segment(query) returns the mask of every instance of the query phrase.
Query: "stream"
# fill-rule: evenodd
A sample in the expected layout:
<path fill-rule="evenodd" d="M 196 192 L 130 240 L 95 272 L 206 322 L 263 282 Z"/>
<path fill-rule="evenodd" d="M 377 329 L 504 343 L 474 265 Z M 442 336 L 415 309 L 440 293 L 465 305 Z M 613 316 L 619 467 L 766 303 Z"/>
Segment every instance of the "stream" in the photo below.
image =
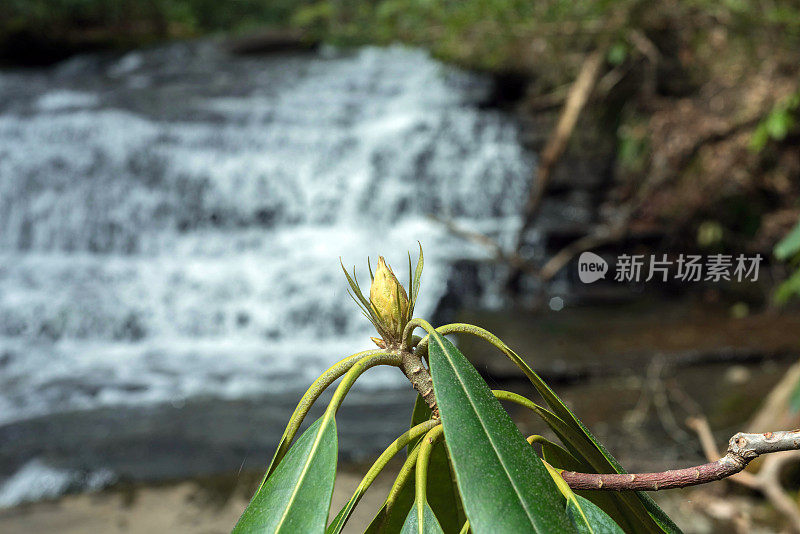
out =
<path fill-rule="evenodd" d="M 519 128 L 512 116 L 482 105 L 491 90 L 491 80 L 440 65 L 422 52 L 403 48 L 339 50 L 242 57 L 230 55 L 212 41 L 197 41 L 120 54 L 79 55 L 48 69 L 0 70 L 0 507 L 55 494 L 79 485 L 98 486 L 118 477 L 155 478 L 238 466 L 250 450 L 253 465 L 263 464 L 300 392 L 333 361 L 368 347 L 371 328 L 348 297 L 338 258 L 356 269 L 367 287 L 366 256 L 382 254 L 403 274 L 409 250 L 416 260 L 418 240 L 424 245 L 426 268 L 417 315 L 433 317 L 458 261 L 487 258 L 486 251 L 450 235 L 430 215 L 453 219 L 509 242 L 515 230 L 535 157 L 519 143 Z M 366 375 L 356 392 L 352 418 L 375 406 L 376 389 L 397 391 L 404 382 L 394 370 L 378 369 Z M 406 388 L 386 409 L 390 421 L 405 422 Z M 363 454 L 375 445 L 345 438 L 341 446 L 345 456 Z M 389 435 L 396 429 L 378 414 L 367 427 Z M 497 282 L 490 267 L 480 274 L 484 288 Z M 252 406 L 238 418 L 234 406 Z M 217 422 L 230 425 L 224 438 Z"/>
<path fill-rule="evenodd" d="M 718 431 L 727 433 L 800 355 L 800 318 L 732 318 L 725 307 L 700 308 L 696 302 L 655 300 L 643 294 L 635 304 L 543 310 L 537 313 L 517 312 L 500 297 L 505 274 L 485 249 L 452 235 L 432 215 L 490 235 L 508 248 L 514 241 L 536 157 L 525 145 L 519 117 L 491 106 L 492 79 L 441 65 L 421 51 L 395 47 L 235 56 L 205 39 L 130 52 L 80 55 L 49 68 L 0 70 L 0 508 L 124 482 L 140 483 L 263 470 L 301 393 L 323 370 L 346 355 L 370 348 L 371 327 L 348 296 L 339 258 L 368 286 L 367 258 L 384 254 L 404 282 L 409 250 L 416 260 L 418 241 L 424 246 L 425 270 L 416 315 L 436 321 L 458 319 L 486 326 L 522 353 L 631 469 L 660 469 L 703 461 L 694 436 L 665 439 L 664 414 L 648 411 L 646 384 L 661 381 L 698 399 Z M 338 414 L 340 460 L 361 463 L 405 429 L 415 395 L 395 369 L 375 369 L 360 379 Z M 484 346 L 458 338 L 491 386 L 533 393 L 508 363 Z M 590 223 L 585 201 L 547 206 L 537 224 L 562 228 Z M 542 432 L 541 423 L 515 412 L 524 431 Z M 568 297 L 569 283 L 556 279 L 553 291 Z M 526 239 L 535 249 L 542 238 L 539 226 Z M 666 362 L 653 372 L 654 355 Z"/>

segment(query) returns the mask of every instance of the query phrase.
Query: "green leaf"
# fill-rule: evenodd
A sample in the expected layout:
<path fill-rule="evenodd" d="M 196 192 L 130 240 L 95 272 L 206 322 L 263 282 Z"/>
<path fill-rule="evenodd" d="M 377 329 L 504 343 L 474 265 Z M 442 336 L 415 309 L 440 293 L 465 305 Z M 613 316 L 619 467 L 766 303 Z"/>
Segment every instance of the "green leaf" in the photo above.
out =
<path fill-rule="evenodd" d="M 394 505 L 390 509 L 385 502 L 381 508 L 365 531 L 365 534 L 379 534 L 395 532 L 399 532 L 409 511 L 412 506 L 415 493 L 414 486 L 414 478 L 410 478 L 402 487 L 397 500 Z"/>
<path fill-rule="evenodd" d="M 544 464 L 559 490 L 566 500 L 566 509 L 567 515 L 580 534 L 623 534 L 622 528 L 600 508 L 589 500 L 575 494 L 562 477 L 558 470 L 545 461 Z"/>
<path fill-rule="evenodd" d="M 800 380 L 794 387 L 790 396 L 789 401 L 789 406 L 791 414 L 797 414 L 800 409 Z"/>
<path fill-rule="evenodd" d="M 427 485 L 428 491 L 427 499 L 430 506 L 434 512 L 445 532 L 458 532 L 466 520 L 455 479 L 455 474 L 451 468 L 451 464 L 445 444 L 440 440 L 434 446 L 429 460 Z M 411 427 L 431 419 L 431 411 L 426 402 L 418 394 L 412 415 Z M 420 440 L 417 440 L 409 444 L 410 451 Z"/>
<path fill-rule="evenodd" d="M 450 326 L 450 331 L 470 334 L 486 340 L 506 355 L 525 374 L 553 411 L 552 413 L 582 437 L 570 451 L 579 460 L 591 463 L 595 471 L 600 473 L 611 472 L 624 473 L 626 472 L 552 390 L 530 367 L 526 362 L 498 338 L 486 330 L 472 325 L 455 324 Z M 622 492 L 612 496 L 615 507 L 624 515 L 616 516 L 612 508 L 603 508 L 613 516 L 626 531 L 638 534 L 642 532 L 679 534 L 680 530 L 644 492 Z M 591 498 L 596 504 L 600 504 L 600 499 Z M 596 461 L 589 461 L 590 457 Z"/>
<path fill-rule="evenodd" d="M 580 436 L 579 440 L 572 439 L 570 451 L 577 459 L 589 463 L 597 473 L 627 473 L 624 469 L 555 393 L 515 352 L 504 344 L 498 347 L 512 359 L 529 379 L 551 409 L 554 415 Z M 627 526 L 626 530 L 637 534 L 641 532 L 681 534 L 681 531 L 645 492 L 621 492 L 611 497 L 623 515 Z M 615 517 L 612 510 L 606 508 L 606 512 Z M 549 420 L 548 425 L 556 431 Z M 558 438 L 563 440 L 561 434 Z M 570 433 L 569 437 L 575 437 Z"/>
<path fill-rule="evenodd" d="M 760 124 L 754 131 L 751 137 L 749 144 L 749 149 L 752 151 L 757 153 L 764 149 L 769 141 L 770 137 L 767 129 L 764 124 Z"/>
<path fill-rule="evenodd" d="M 397 499 L 392 507 L 388 508 L 386 502 L 381 508 L 365 531 L 365 534 L 378 534 L 399 532 L 413 504 L 415 495 L 415 478 L 413 473 L 405 482 L 401 488 Z"/>
<path fill-rule="evenodd" d="M 415 499 L 415 464 L 417 455 L 419 451 L 419 443 L 409 454 L 398 476 L 401 480 L 394 500 L 391 504 L 388 497 L 366 530 L 364 534 L 382 534 L 399 532 Z M 403 471 L 407 469 L 407 476 L 403 477 Z"/>
<path fill-rule="evenodd" d="M 417 243 L 419 244 L 419 255 L 417 264 L 413 278 L 413 282 L 410 282 L 411 286 L 411 299 L 416 306 L 416 304 L 418 295 L 421 283 L 421 278 L 424 264 L 423 253 L 421 243 Z"/>
<path fill-rule="evenodd" d="M 790 258 L 796 254 L 800 253 L 800 221 L 775 247 L 774 252 L 775 256 L 780 260 L 784 261 Z"/>
<path fill-rule="evenodd" d="M 800 268 L 798 268 L 789 278 L 780 284 L 775 293 L 774 298 L 777 305 L 785 305 L 792 297 L 800 296 Z"/>
<path fill-rule="evenodd" d="M 324 532 L 331 502 L 337 462 L 337 437 L 335 419 L 324 415 L 309 427 L 292 447 L 272 474 L 258 490 L 245 510 L 234 529 L 233 534 L 277 533 L 282 532 L 289 534 L 297 532 L 318 533 Z"/>
<path fill-rule="evenodd" d="M 410 511 L 402 527 L 401 534 L 445 534 L 438 522 L 436 517 L 427 502 L 423 502 L 421 507 L 416 501 Z M 420 511 L 422 516 L 420 521 Z"/>
<path fill-rule="evenodd" d="M 783 109 L 779 110 L 776 110 L 770 113 L 765 122 L 765 126 L 771 138 L 780 141 L 784 139 L 793 125 L 793 118 L 791 114 L 788 110 Z"/>
<path fill-rule="evenodd" d="M 427 420 L 413 427 L 407 432 L 400 436 L 385 449 L 364 476 L 362 480 L 356 488 L 352 496 L 331 522 L 326 530 L 326 534 L 338 534 L 343 530 L 353 511 L 377 477 L 395 455 L 406 448 L 407 444 L 435 428 L 440 426 L 438 421 Z M 402 477 L 406 464 L 415 462 L 415 456 L 407 458 L 398 477 Z"/>
<path fill-rule="evenodd" d="M 542 445 L 542 455 L 545 461 L 551 465 L 560 469 L 578 472 L 592 471 L 591 465 L 584 460 L 579 460 L 571 453 L 558 445 L 546 440 L 538 442 Z M 597 506 L 616 521 L 627 525 L 628 521 L 624 512 L 620 509 L 619 496 L 615 494 L 608 492 L 586 490 L 574 492 L 577 495 L 582 496 Z M 632 531 L 634 527 L 630 527 Z"/>
<path fill-rule="evenodd" d="M 575 532 L 561 504 L 557 488 L 539 459 L 475 369 L 450 341 L 431 331 L 429 346 L 430 365 L 437 403 L 440 411 L 447 447 L 449 451 L 466 514 L 474 531 L 492 533 L 545 532 Z"/>
<path fill-rule="evenodd" d="M 599 507 L 587 499 L 579 495 L 575 495 L 575 500 L 567 500 L 567 515 L 581 534 L 623 534 L 624 531 Z"/>
<path fill-rule="evenodd" d="M 580 472 L 586 464 L 579 461 L 568 451 L 556 444 L 549 441 L 539 441 L 542 448 L 542 456 L 545 461 L 554 467 L 565 470 Z"/>
<path fill-rule="evenodd" d="M 346 522 L 357 503 L 357 499 L 354 495 L 339 512 L 325 530 L 326 534 L 337 534 L 341 532 Z"/>
<path fill-rule="evenodd" d="M 628 53 L 627 47 L 624 42 L 617 42 L 609 48 L 607 55 L 607 60 L 612 66 L 617 66 L 623 63 L 627 57 Z"/>

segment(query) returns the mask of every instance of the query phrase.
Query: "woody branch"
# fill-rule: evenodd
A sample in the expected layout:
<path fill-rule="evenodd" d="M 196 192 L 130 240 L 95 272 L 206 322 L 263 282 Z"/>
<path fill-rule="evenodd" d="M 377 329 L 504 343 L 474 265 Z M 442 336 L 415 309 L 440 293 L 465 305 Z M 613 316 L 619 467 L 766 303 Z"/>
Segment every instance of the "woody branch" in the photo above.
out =
<path fill-rule="evenodd" d="M 698 485 L 723 479 L 742 471 L 748 463 L 760 455 L 791 450 L 800 450 L 800 430 L 768 432 L 761 434 L 738 433 L 730 439 L 726 455 L 714 462 L 688 468 L 651 473 L 625 474 L 601 474 L 564 471 L 560 474 L 573 490 L 603 490 L 620 491 L 629 490 L 654 491 Z"/>

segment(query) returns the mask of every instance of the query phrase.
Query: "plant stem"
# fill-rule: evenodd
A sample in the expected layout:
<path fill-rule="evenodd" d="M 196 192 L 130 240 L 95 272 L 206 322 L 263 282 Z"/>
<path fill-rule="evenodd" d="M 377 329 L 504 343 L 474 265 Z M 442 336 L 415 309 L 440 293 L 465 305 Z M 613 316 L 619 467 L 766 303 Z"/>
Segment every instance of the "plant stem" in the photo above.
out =
<path fill-rule="evenodd" d="M 408 322 L 404 328 L 401 340 L 403 350 L 410 351 L 413 345 L 413 333 L 416 328 L 420 327 L 428 331 L 433 328 L 425 319 L 415 318 Z M 420 343 L 424 342 L 427 343 L 427 335 Z M 416 347 L 420 347 L 418 343 Z"/>
<path fill-rule="evenodd" d="M 404 448 L 413 440 L 423 434 L 427 433 L 441 424 L 437 421 L 432 419 L 413 427 L 408 431 L 399 437 L 381 454 L 367 473 L 362 481 L 359 485 L 359 489 L 367 490 L 378 474 L 393 457 Z"/>
<path fill-rule="evenodd" d="M 440 424 L 437 420 L 429 420 L 415 426 L 397 438 L 393 443 L 389 445 L 373 464 L 363 478 L 359 484 L 350 500 L 345 506 L 350 508 L 346 516 L 342 517 L 342 523 L 339 528 L 343 527 L 352 511 L 360 500 L 362 495 L 366 492 L 382 470 L 395 455 L 406 447 L 411 441 Z"/>
<path fill-rule="evenodd" d="M 385 502 L 387 513 L 396 502 L 402 489 L 414 470 L 418 457 L 420 449 L 420 445 L 419 444 L 410 451 L 393 484 L 389 492 Z"/>
<path fill-rule="evenodd" d="M 379 348 L 360 352 L 344 358 L 329 368 L 315 380 L 302 397 L 291 416 L 280 442 L 279 446 L 275 453 L 262 483 L 269 477 L 285 455 L 291 444 L 304 419 L 317 399 L 330 385 L 347 372 L 361 359 L 367 356 L 383 352 Z"/>
<path fill-rule="evenodd" d="M 378 365 L 389 365 L 400 367 L 402 363 L 402 356 L 394 352 L 385 352 L 381 351 L 364 357 L 357 361 L 346 373 L 343 377 L 330 402 L 323 417 L 334 417 L 348 392 L 358 378 L 362 374 L 367 370 Z"/>
<path fill-rule="evenodd" d="M 426 497 L 427 477 L 427 471 L 433 446 L 438 439 L 442 436 L 443 428 L 440 423 L 427 433 L 420 443 L 420 449 L 416 464 L 416 502 L 419 509 L 418 518 L 423 518 L 422 508 L 427 499 Z"/>
<path fill-rule="evenodd" d="M 582 473 L 571 471 L 561 471 L 561 475 L 572 490 L 655 491 L 704 484 L 726 478 L 742 471 L 750 461 L 763 454 L 800 449 L 800 430 L 768 432 L 762 434 L 738 433 L 730 439 L 727 454 L 717 461 L 686 468 L 661 472 L 625 474 L 615 473 Z M 499 399 L 513 402 L 529 408 L 540 408 L 528 399 L 512 392 L 497 390 L 491 392 Z"/>
<path fill-rule="evenodd" d="M 464 323 L 453 323 L 436 328 L 436 332 L 442 335 L 447 335 L 457 333 L 470 334 L 485 340 L 494 346 L 510 359 L 528 376 L 529 372 L 527 364 L 499 338 L 487 330 L 476 326 Z M 429 336 L 425 336 L 417 345 L 416 352 L 421 355 L 427 353 L 429 340 Z"/>
<path fill-rule="evenodd" d="M 425 367 L 422 360 L 422 352 L 418 350 L 416 342 L 418 338 L 412 334 L 416 327 L 421 327 L 428 331 L 433 331 L 433 327 L 425 320 L 417 318 L 406 323 L 401 340 L 401 346 L 400 350 L 403 357 L 401 368 L 408 379 L 432 411 L 432 418 L 438 418 L 439 414 L 434 392 L 432 379 L 429 372 Z"/>
<path fill-rule="evenodd" d="M 794 450 L 800 450 L 800 431 L 777 431 L 762 433 L 738 433 L 731 437 L 726 455 L 717 461 L 689 468 L 652 473 L 626 474 L 597 474 L 562 471 L 561 475 L 571 488 L 581 490 L 611 490 L 615 491 L 632 490 L 657 491 L 664 489 L 677 488 L 702 484 L 726 478 L 743 470 L 750 461 L 763 454 Z"/>
<path fill-rule="evenodd" d="M 438 419 L 439 415 L 438 408 L 435 397 L 432 378 L 427 368 L 426 369 L 420 356 L 413 352 L 401 351 L 400 354 L 402 359 L 400 367 L 414 388 L 420 395 L 431 410 L 433 418 Z"/>

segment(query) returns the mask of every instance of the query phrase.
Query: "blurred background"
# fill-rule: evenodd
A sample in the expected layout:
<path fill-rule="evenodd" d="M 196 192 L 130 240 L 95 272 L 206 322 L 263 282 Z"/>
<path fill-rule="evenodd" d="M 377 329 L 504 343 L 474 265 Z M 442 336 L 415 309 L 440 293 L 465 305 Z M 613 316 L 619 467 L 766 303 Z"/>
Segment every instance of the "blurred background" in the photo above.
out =
<path fill-rule="evenodd" d="M 417 315 L 437 324 L 461 320 L 487 327 L 524 355 L 630 471 L 661 470 L 700 463 L 735 432 L 789 429 L 800 426 L 800 313 L 800 225 L 800 4 L 795 0 L 577 1 L 259 0 L 6 0 L 0 4 L 0 532 L 227 532 L 233 526 L 272 454 L 296 401 L 314 378 L 337 359 L 369 347 L 370 326 L 347 296 L 339 258 L 367 281 L 366 258 L 384 254 L 399 274 L 420 241 L 427 259 Z M 655 495 L 686 532 L 799 532 L 800 457 L 789 452 L 754 467 L 751 479 Z M 339 413 L 340 466 L 334 505 L 345 502 L 371 459 L 406 427 L 415 395 L 399 372 L 379 369 L 364 375 Z M 695 281 L 661 280 L 614 281 L 615 264 L 621 254 L 762 256 L 756 279 Z M 479 342 L 456 340 L 493 387 L 534 394 L 515 368 Z M 588 249 L 611 264 L 606 278 L 590 284 L 579 281 L 576 257 Z M 371 519 L 391 481 L 387 477 L 368 493 L 351 525 L 354 531 Z M 513 412 L 525 432 L 544 432 L 544 426 L 526 413 Z"/>

